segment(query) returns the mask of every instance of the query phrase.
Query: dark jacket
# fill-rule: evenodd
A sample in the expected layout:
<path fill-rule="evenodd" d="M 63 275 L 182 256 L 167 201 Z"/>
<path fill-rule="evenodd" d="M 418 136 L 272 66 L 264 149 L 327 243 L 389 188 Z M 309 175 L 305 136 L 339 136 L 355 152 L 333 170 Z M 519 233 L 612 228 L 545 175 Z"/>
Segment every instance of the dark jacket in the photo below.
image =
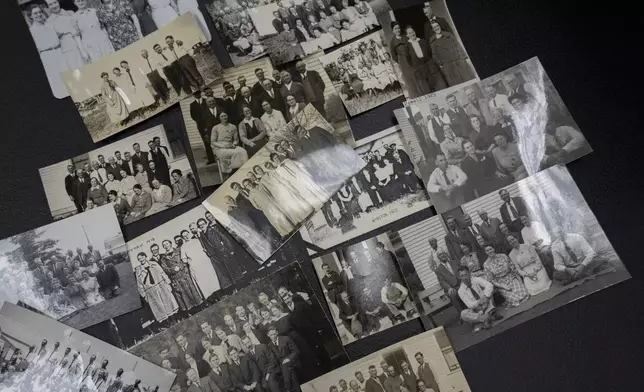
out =
<path fill-rule="evenodd" d="M 306 96 L 304 86 L 300 83 L 293 80 L 289 90 L 286 84 L 283 84 L 280 90 L 280 92 L 284 100 L 290 95 L 294 96 L 297 102 L 307 103 Z"/>
<path fill-rule="evenodd" d="M 136 153 L 132 154 L 132 158 L 131 159 L 135 169 L 138 164 L 142 164 L 144 169 L 147 170 L 148 168 L 149 156 L 148 152 L 141 151 L 139 152 L 140 156 L 139 157 Z"/>
<path fill-rule="evenodd" d="M 500 212 L 502 219 L 503 223 L 505 223 L 512 230 L 512 224 L 515 219 L 510 209 L 506 203 L 503 203 L 500 208 Z M 512 197 L 511 200 L 515 206 L 516 209 L 519 215 L 528 215 L 528 210 L 525 202 L 522 197 Z"/>
<path fill-rule="evenodd" d="M 260 372 L 262 377 L 269 373 L 274 373 L 279 368 L 279 364 L 277 359 L 273 351 L 269 350 L 265 344 L 254 345 L 255 354 L 249 353 L 251 352 L 246 353 L 246 356 L 252 359 L 256 364 Z"/>
<path fill-rule="evenodd" d="M 239 359 L 240 364 L 238 365 L 231 360 L 229 364 L 229 371 L 232 383 L 240 390 L 243 390 L 244 386 L 257 382 L 259 384 L 261 380 L 261 373 L 255 362 L 247 356 L 240 356 Z"/>
<path fill-rule="evenodd" d="M 450 265 L 454 273 L 450 273 L 450 272 L 442 263 L 438 263 L 436 270 L 434 271 L 438 279 L 440 285 L 447 294 L 449 288 L 457 289 L 460 283 L 457 273 L 458 269 L 458 261 L 451 260 L 451 264 Z"/>
<path fill-rule="evenodd" d="M 103 289 L 110 289 L 116 286 L 120 286 L 120 278 L 118 272 L 113 264 L 105 264 L 104 269 L 97 272 L 96 278 L 100 288 Z"/>
<path fill-rule="evenodd" d="M 324 92 L 326 87 L 324 82 L 318 72 L 314 71 L 306 71 L 306 78 L 302 78 L 302 74 L 298 75 L 304 88 L 306 100 L 308 102 L 324 102 Z"/>
<path fill-rule="evenodd" d="M 440 70 L 438 66 L 432 58 L 432 53 L 431 49 L 427 40 L 419 39 L 418 43 L 424 56 L 421 58 L 417 56 L 412 44 L 409 42 L 407 42 L 407 49 L 408 61 L 412 68 L 417 69 L 423 66 L 427 66 L 427 71 L 431 74 L 439 72 Z"/>
<path fill-rule="evenodd" d="M 276 345 L 271 342 L 268 345 L 275 355 L 280 363 L 282 363 L 284 359 L 288 358 L 290 361 L 293 367 L 297 367 L 299 362 L 300 350 L 291 338 L 286 336 L 278 336 Z"/>

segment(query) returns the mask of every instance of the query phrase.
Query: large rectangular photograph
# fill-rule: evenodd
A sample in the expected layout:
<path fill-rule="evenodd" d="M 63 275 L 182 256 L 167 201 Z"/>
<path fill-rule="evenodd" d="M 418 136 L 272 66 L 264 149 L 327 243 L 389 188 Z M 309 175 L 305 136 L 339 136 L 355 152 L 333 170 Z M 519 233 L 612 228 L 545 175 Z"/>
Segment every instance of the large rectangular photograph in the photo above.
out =
<path fill-rule="evenodd" d="M 70 218 L 0 240 L 0 269 L 2 284 L 0 288 L 0 300 L 31 308 L 74 328 L 81 329 L 134 310 L 141 306 L 132 269 L 130 264 L 121 230 L 112 206 L 103 206 Z"/>
<path fill-rule="evenodd" d="M 477 74 L 468 55 L 452 20 L 445 0 L 432 0 L 419 5 L 378 14 L 383 28 L 382 32 L 391 53 L 394 66 L 405 95 L 409 99 L 415 98 L 472 80 L 477 78 Z"/>
<path fill-rule="evenodd" d="M 345 182 L 365 166 L 365 162 L 351 147 L 337 140 L 332 134 L 333 128 L 310 103 L 298 112 L 277 138 L 266 145 L 245 163 L 203 203 L 217 221 L 229 231 L 256 260 L 262 262 L 269 258 L 313 213 L 319 209 L 342 187 Z M 242 148 L 234 145 L 218 149 L 234 162 L 247 154 Z M 227 122 L 227 116 L 221 116 L 223 122 L 218 126 L 222 132 L 232 134 L 237 132 L 237 127 Z"/>
<path fill-rule="evenodd" d="M 202 13 L 196 0 L 171 0 L 155 2 L 153 6 L 148 5 L 146 1 L 118 0 L 17 0 L 35 44 L 53 93 L 56 98 L 65 98 L 69 94 L 63 84 L 60 73 L 80 68 L 111 54 L 139 40 L 158 29 L 163 27 L 176 18 L 187 13 L 193 14 L 197 19 L 202 32 L 208 42 L 212 39 Z"/>
<path fill-rule="evenodd" d="M 38 169 L 52 215 L 55 221 L 108 204 L 114 206 L 120 225 L 126 225 L 197 197 L 199 193 L 196 180 L 179 135 L 175 132 L 159 125 L 127 138 L 75 157 Z"/>
<path fill-rule="evenodd" d="M 350 115 L 354 116 L 379 106 L 402 95 L 401 85 L 392 62 L 391 55 L 384 42 L 382 31 L 378 31 L 321 57 L 320 60 L 328 74 L 333 76 L 333 86 L 340 95 L 345 106 Z"/>
<path fill-rule="evenodd" d="M 291 0 L 275 1 L 270 0 L 267 4 L 249 6 L 247 11 L 259 37 L 261 44 L 269 54 L 273 63 L 277 65 L 303 58 L 320 50 L 328 49 L 380 27 L 380 23 L 376 15 L 385 12 L 390 9 L 386 0 L 374 0 L 366 1 L 362 0 L 300 1 Z"/>
<path fill-rule="evenodd" d="M 131 353 L 157 364 L 177 374 L 173 391 L 193 391 L 196 383 L 202 386 L 200 390 L 213 391 L 249 390 L 278 392 L 285 391 L 300 391 L 300 385 L 349 362 L 348 358 L 317 298 L 298 264 L 294 263 L 270 276 L 246 287 L 177 325 L 131 349 Z"/>
<path fill-rule="evenodd" d="M 392 250 L 393 248 L 386 234 L 381 235 L 347 246 L 328 254 L 316 258 L 312 261 L 339 334 L 344 345 L 348 344 L 377 333 L 419 316 L 418 311 L 402 275 L 398 268 L 398 261 Z"/>
<path fill-rule="evenodd" d="M 167 370 L 112 346 L 77 330 L 68 327 L 50 318 L 6 302 L 0 310 L 0 338 L 3 344 L 0 353 L 0 360 L 3 364 L 2 379 L 2 391 L 150 391 L 165 392 L 169 391 L 176 375 Z"/>
<path fill-rule="evenodd" d="M 556 164 L 566 164 L 593 151 L 537 58 L 533 58 L 514 67 L 478 82 L 463 84 L 422 98 L 395 112 L 413 159 L 420 172 L 431 200 L 437 211 L 441 213 L 527 177 Z"/>
<path fill-rule="evenodd" d="M 418 272 L 417 278 L 413 273 L 407 275 L 422 282 L 423 291 L 419 293 L 425 312 L 436 325 L 444 325 L 457 352 L 503 331 L 572 301 L 630 278 L 629 274 L 567 170 L 562 166 L 555 166 L 521 181 L 481 197 L 460 207 L 392 234 L 392 241 L 401 264 L 412 263 Z"/>
<path fill-rule="evenodd" d="M 183 98 L 190 96 L 192 92 L 212 83 L 221 78 L 222 68 L 192 13 L 187 13 L 169 23 L 163 28 L 130 45 L 95 62 L 61 73 L 62 79 L 94 142 L 102 140 L 150 117 L 168 108 Z"/>
<path fill-rule="evenodd" d="M 429 208 L 430 204 L 422 183 L 405 149 L 405 143 L 399 127 L 392 127 L 356 142 L 355 150 L 367 164 L 363 169 L 349 181 L 317 212 L 307 221 L 301 230 L 302 236 L 314 253 L 327 249 L 389 224 L 424 209 Z"/>
<path fill-rule="evenodd" d="M 469 392 L 470 389 L 450 342 L 443 328 L 436 328 L 422 334 L 412 337 L 369 355 L 359 360 L 302 385 L 302 392 L 338 392 L 345 391 L 358 392 L 362 391 L 371 392 L 400 392 L 404 391 L 413 392 L 441 392 L 450 391 Z"/>

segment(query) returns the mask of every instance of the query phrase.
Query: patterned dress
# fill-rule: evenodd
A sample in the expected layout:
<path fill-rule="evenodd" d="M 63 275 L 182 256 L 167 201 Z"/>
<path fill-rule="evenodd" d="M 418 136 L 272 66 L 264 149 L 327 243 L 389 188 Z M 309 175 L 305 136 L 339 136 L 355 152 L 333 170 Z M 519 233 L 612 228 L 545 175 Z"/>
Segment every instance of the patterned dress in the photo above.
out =
<path fill-rule="evenodd" d="M 102 4 L 97 10 L 97 17 L 106 28 L 110 40 L 115 50 L 119 50 L 135 42 L 140 38 L 131 16 L 135 14 L 134 10 L 131 4 L 128 0 L 112 0 L 112 7 Z"/>
<path fill-rule="evenodd" d="M 460 265 L 468 267 L 472 276 L 487 279 L 485 271 L 481 268 L 478 256 L 477 256 L 476 252 L 471 252 L 471 253 L 463 256 L 460 261 Z"/>
<path fill-rule="evenodd" d="M 487 280 L 494 284 L 500 284 L 509 286 L 509 290 L 499 287 L 495 287 L 505 300 L 507 307 L 516 307 L 529 298 L 529 294 L 526 288 L 518 274 L 515 266 L 505 254 L 498 254 L 486 260 L 484 264 L 484 270 L 487 275 Z"/>

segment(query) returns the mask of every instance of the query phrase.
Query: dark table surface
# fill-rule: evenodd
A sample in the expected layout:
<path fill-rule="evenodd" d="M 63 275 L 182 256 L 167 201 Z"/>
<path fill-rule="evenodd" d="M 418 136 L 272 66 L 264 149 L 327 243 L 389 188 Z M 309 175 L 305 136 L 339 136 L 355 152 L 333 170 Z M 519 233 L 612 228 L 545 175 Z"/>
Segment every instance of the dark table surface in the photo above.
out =
<path fill-rule="evenodd" d="M 638 179 L 644 166 L 638 160 L 644 127 L 638 59 L 641 55 L 641 15 L 633 6 L 620 3 L 619 9 L 571 1 L 447 0 L 454 22 L 481 78 L 487 77 L 534 56 L 538 56 L 565 102 L 595 151 L 590 155 L 570 164 L 569 169 L 612 243 L 633 276 L 630 280 L 550 312 L 459 353 L 458 357 L 473 391 L 608 391 L 642 390 L 639 364 L 644 363 L 644 305 L 641 280 L 643 269 L 638 255 L 644 231 L 644 210 L 637 200 L 644 187 Z M 0 4 L 0 119 L 0 239 L 52 222 L 38 172 L 39 168 L 96 148 L 70 99 L 58 100 L 52 96 L 38 56 L 15 0 L 3 0 Z M 351 345 L 348 353 L 354 359 L 423 330 L 420 323 L 407 323 Z M 356 139 L 394 124 L 392 110 L 401 106 L 403 100 L 396 100 L 353 119 L 352 126 Z M 133 238 L 197 205 L 194 201 L 128 226 L 124 233 L 127 239 Z M 178 129 L 185 135 L 180 110 L 176 107 L 106 141 L 102 145 L 159 124 Z M 418 3 L 414 1 L 389 0 L 395 8 Z M 221 53 L 221 44 L 214 42 L 215 51 Z"/>

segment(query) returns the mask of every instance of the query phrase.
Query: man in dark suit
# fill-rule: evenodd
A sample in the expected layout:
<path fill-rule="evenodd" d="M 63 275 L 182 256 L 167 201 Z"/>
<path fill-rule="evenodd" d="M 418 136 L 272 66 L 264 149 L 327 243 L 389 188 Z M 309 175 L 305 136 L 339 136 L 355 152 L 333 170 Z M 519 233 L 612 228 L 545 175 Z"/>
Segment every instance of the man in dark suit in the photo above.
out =
<path fill-rule="evenodd" d="M 165 79 L 162 77 L 157 68 L 157 64 L 154 60 L 150 60 L 149 56 L 149 52 L 145 49 L 141 50 L 141 56 L 144 60 L 143 64 L 143 68 L 146 73 L 147 78 L 155 92 L 158 100 L 159 99 L 165 103 L 168 99 L 169 93 L 168 85 Z"/>
<path fill-rule="evenodd" d="M 122 178 L 120 174 L 121 167 L 120 165 L 116 163 L 116 159 L 113 157 L 108 157 L 108 162 L 109 162 L 106 168 L 106 174 L 113 174 L 115 180 L 120 181 Z"/>
<path fill-rule="evenodd" d="M 83 169 L 76 169 L 76 175 L 73 180 L 71 189 L 72 193 L 72 198 L 79 213 L 84 211 L 86 207 L 88 191 L 90 187 L 90 184 L 85 177 L 83 173 Z"/>
<path fill-rule="evenodd" d="M 440 390 L 437 383 L 433 372 L 428 363 L 424 362 L 424 355 L 420 352 L 415 353 L 415 358 L 418 363 L 418 367 L 416 373 L 419 380 L 422 380 L 427 388 L 431 388 L 435 392 L 440 392 Z"/>
<path fill-rule="evenodd" d="M 120 278 L 118 272 L 113 264 L 107 264 L 106 266 L 102 260 L 98 260 L 97 265 L 99 269 L 96 275 L 96 278 L 102 295 L 107 299 L 111 298 L 118 295 L 118 290 L 120 286 Z"/>
<path fill-rule="evenodd" d="M 286 71 L 282 71 L 281 76 L 282 76 L 283 84 L 280 90 L 281 95 L 285 99 L 289 96 L 293 96 L 298 103 L 309 103 L 306 99 L 306 95 L 304 87 L 301 83 L 293 81 L 290 73 Z"/>
<path fill-rule="evenodd" d="M 157 177 L 160 182 L 166 185 L 171 186 L 171 181 L 170 177 L 168 160 L 169 158 L 167 151 L 161 147 L 156 145 L 156 143 L 152 140 L 148 142 L 150 161 L 155 163 L 157 173 Z"/>
<path fill-rule="evenodd" d="M 228 364 L 222 361 L 216 354 L 212 354 L 209 359 L 209 363 L 211 367 L 211 370 L 208 376 L 219 388 L 223 392 L 232 391 L 234 387 L 230 374 Z"/>
<path fill-rule="evenodd" d="M 299 74 L 298 78 L 301 82 L 304 88 L 306 101 L 314 106 L 322 116 L 326 118 L 325 101 L 324 91 L 326 86 L 320 75 L 317 71 L 310 71 L 306 69 L 306 64 L 302 61 L 298 61 L 296 64 L 296 69 Z"/>
<path fill-rule="evenodd" d="M 289 24 L 289 20 L 286 18 L 282 18 L 281 13 L 277 10 L 273 12 L 274 20 L 273 18 L 272 24 L 274 28 L 277 32 L 278 34 L 284 31 L 284 29 L 283 25 L 285 24 Z"/>
<path fill-rule="evenodd" d="M 340 293 L 346 289 L 343 284 L 342 280 L 339 275 L 336 271 L 331 270 L 328 264 L 324 263 L 321 267 L 322 271 L 324 274 L 321 279 L 323 287 L 327 290 L 327 294 L 330 301 L 335 304 L 337 303 Z"/>
<path fill-rule="evenodd" d="M 140 144 L 138 143 L 134 143 L 133 146 L 134 153 L 132 157 L 132 163 L 135 169 L 135 171 L 138 164 L 144 165 L 143 166 L 145 172 L 148 168 L 149 156 L 148 152 L 142 152 L 140 148 Z M 132 174 L 136 174 L 136 171 L 135 173 Z"/>
<path fill-rule="evenodd" d="M 447 32 L 452 33 L 452 30 L 446 19 L 435 15 L 431 6 L 426 2 L 425 4 L 424 13 L 427 19 L 424 25 L 424 37 L 428 42 L 430 38 L 434 33 L 431 27 L 431 22 L 437 22 L 440 26 L 442 30 Z"/>
<path fill-rule="evenodd" d="M 208 105 L 205 99 L 201 97 L 201 90 L 196 90 L 193 94 L 195 100 L 190 105 L 190 116 L 195 123 L 205 148 L 207 160 L 207 164 L 215 163 L 215 158 L 210 141 L 210 129 L 206 129 L 205 124 L 205 115 L 208 111 Z"/>
<path fill-rule="evenodd" d="M 132 156 L 130 152 L 129 151 L 125 151 L 124 153 L 124 157 L 123 162 L 121 165 L 121 169 L 125 171 L 129 176 L 135 175 L 136 173 L 136 168 L 132 160 Z"/>
<path fill-rule="evenodd" d="M 476 236 L 480 235 L 481 233 L 478 227 L 473 224 L 471 216 L 468 214 L 463 214 L 463 220 L 465 228 L 461 229 L 461 242 L 469 244 L 471 251 L 475 251 L 478 245 L 476 240 Z"/>
<path fill-rule="evenodd" d="M 252 96 L 251 89 L 247 86 L 241 87 L 241 95 L 237 102 L 237 109 L 240 116 L 243 116 L 243 107 L 250 107 L 253 117 L 260 118 L 264 114 L 264 110 L 261 108 L 261 104 L 260 99 Z M 237 123 L 233 125 L 238 125 Z"/>
<path fill-rule="evenodd" d="M 454 218 L 451 217 L 447 219 L 447 231 L 444 240 L 448 251 L 451 258 L 459 262 L 463 255 L 460 245 L 462 240 L 460 231 Z"/>
<path fill-rule="evenodd" d="M 223 99 L 221 101 L 217 102 L 217 106 L 224 112 L 228 114 L 229 118 L 229 122 L 232 124 L 238 125 L 242 118 L 239 112 L 237 103 L 241 97 L 241 93 L 237 93 L 237 92 L 232 84 L 228 82 L 224 82 L 222 86 L 223 86 L 225 94 Z"/>
<path fill-rule="evenodd" d="M 342 321 L 346 329 L 352 333 L 358 339 L 361 337 L 363 330 L 362 324 L 360 318 L 360 312 L 357 307 L 349 297 L 348 293 L 345 291 L 341 291 L 339 299 L 336 304 L 339 310 L 339 314 L 338 316 Z"/>
<path fill-rule="evenodd" d="M 246 355 L 249 359 L 253 360 L 257 366 L 260 372 L 261 380 L 260 384 L 263 389 L 272 392 L 280 392 L 279 380 L 278 375 L 280 373 L 278 361 L 273 351 L 268 349 L 267 345 L 261 344 L 253 345 L 250 338 L 247 336 L 242 337 L 242 343 L 245 349 Z"/>
<path fill-rule="evenodd" d="M 387 378 L 387 374 L 389 365 L 387 361 L 385 360 L 384 360 L 380 362 L 380 365 L 382 373 L 379 375 L 377 377 L 384 389 L 384 384 Z"/>
<path fill-rule="evenodd" d="M 268 80 L 265 76 L 264 72 L 262 68 L 255 68 L 254 72 L 258 80 L 252 87 L 251 90 L 252 96 L 257 99 L 260 99 L 264 94 L 266 92 L 264 86 L 264 81 Z"/>
<path fill-rule="evenodd" d="M 191 368 L 186 371 L 187 379 L 191 382 L 186 392 L 221 392 L 217 385 L 215 385 L 214 381 L 207 376 L 200 378 L 198 372 Z"/>
<path fill-rule="evenodd" d="M 478 213 L 482 223 L 478 225 L 478 227 L 484 239 L 498 249 L 502 246 L 505 240 L 499 228 L 501 221 L 497 218 L 489 218 L 489 217 L 486 211 L 481 210 Z"/>
<path fill-rule="evenodd" d="M 178 334 L 175 338 L 176 343 L 181 351 L 180 357 L 185 356 L 185 354 L 188 354 L 194 358 L 201 358 L 205 352 L 201 344 L 201 342 L 193 339 L 188 340 L 183 334 Z"/>
<path fill-rule="evenodd" d="M 458 289 L 460 285 L 460 281 L 458 273 L 459 261 L 461 259 L 456 260 L 449 258 L 447 254 L 444 251 L 438 254 L 439 263 L 434 271 L 438 279 L 440 285 L 443 289 L 445 293 L 450 299 L 452 304 L 460 314 L 460 313 L 464 308 L 458 295 Z"/>
<path fill-rule="evenodd" d="M 523 198 L 519 196 L 511 197 L 509 193 L 506 189 L 502 189 L 498 192 L 503 203 L 500 209 L 502 220 L 511 231 L 520 232 L 524 227 L 521 221 L 520 216 L 524 215 L 529 217 L 529 211 Z"/>
<path fill-rule="evenodd" d="M 229 364 L 229 371 L 232 383 L 240 391 L 251 391 L 260 392 L 262 391 L 260 383 L 261 381 L 261 374 L 255 362 L 246 355 L 240 357 L 237 348 L 232 346 L 228 348 L 228 354 L 230 359 Z"/>
<path fill-rule="evenodd" d="M 278 90 L 280 90 L 283 85 L 283 82 L 281 78 L 281 71 L 274 69 L 272 72 L 272 76 L 274 81 L 273 84 L 274 88 Z"/>
<path fill-rule="evenodd" d="M 280 89 L 275 87 L 274 82 L 269 79 L 265 79 L 262 83 L 263 87 L 263 95 L 259 97 L 260 102 L 267 101 L 273 109 L 279 110 L 282 114 L 285 114 L 285 101 L 281 94 Z"/>
<path fill-rule="evenodd" d="M 384 392 L 384 385 L 377 375 L 377 370 L 375 365 L 370 365 L 368 369 L 370 376 L 365 383 L 365 392 Z"/>
<path fill-rule="evenodd" d="M 72 202 L 75 202 L 73 190 L 73 188 L 75 177 L 74 166 L 72 165 L 68 165 L 67 168 L 68 173 L 65 177 L 64 182 L 65 186 L 65 190 L 69 197 Z M 83 211 L 82 210 L 78 210 L 79 213 Z M 78 209 L 78 205 L 77 208 Z"/>
<path fill-rule="evenodd" d="M 240 75 L 237 79 L 239 84 L 239 88 L 236 90 L 236 94 L 237 96 L 241 96 L 241 91 L 243 87 L 246 87 L 247 81 L 244 75 Z"/>
<path fill-rule="evenodd" d="M 407 391 L 412 392 L 417 392 L 417 385 L 416 383 L 418 378 L 411 368 L 409 364 L 404 360 L 401 364 L 401 375 L 403 382 L 407 387 Z"/>
<path fill-rule="evenodd" d="M 446 100 L 448 104 L 448 108 L 446 111 L 446 113 L 450 119 L 451 123 L 452 129 L 456 135 L 464 138 L 469 136 L 471 132 L 470 118 L 465 109 L 461 106 L 459 104 L 454 94 L 450 94 L 446 96 Z"/>
<path fill-rule="evenodd" d="M 285 392 L 293 392 L 300 391 L 300 385 L 296 375 L 295 368 L 299 367 L 299 356 L 300 352 L 297 346 L 290 337 L 284 336 L 279 336 L 275 326 L 271 325 L 268 330 L 268 336 L 270 340 L 268 346 L 273 352 L 278 360 L 282 371 Z"/>
<path fill-rule="evenodd" d="M 205 143 L 210 144 L 212 128 L 216 125 L 220 124 L 220 120 L 219 116 L 223 111 L 223 109 L 217 105 L 216 98 L 212 97 L 206 97 L 206 108 L 203 114 L 203 118 L 202 118 L 204 130 Z"/>

